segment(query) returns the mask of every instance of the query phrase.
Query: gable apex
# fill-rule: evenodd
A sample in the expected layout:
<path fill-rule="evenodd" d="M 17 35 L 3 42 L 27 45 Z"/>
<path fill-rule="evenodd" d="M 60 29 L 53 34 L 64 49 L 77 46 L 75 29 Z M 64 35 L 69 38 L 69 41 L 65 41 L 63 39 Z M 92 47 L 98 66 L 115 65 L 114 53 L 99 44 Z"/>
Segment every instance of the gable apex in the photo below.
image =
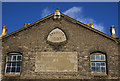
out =
<path fill-rule="evenodd" d="M 117 38 L 117 40 L 110 36 L 96 29 L 95 29 L 92 27 L 88 25 L 74 19 L 60 12 L 60 16 L 68 20 L 73 23 L 80 25 L 83 27 L 88 29 L 96 33 L 105 37 L 118 43 L 119 40 Z M 3 37 L 3 39 L 12 35 L 19 32 L 23 31 L 23 30 L 33 26 L 36 24 L 37 24 L 43 21 L 52 17 L 54 17 L 54 14 L 56 13 L 53 13 L 49 15 L 31 24 L 26 27 L 23 27 L 13 32 L 3 36 L 2 39 Z"/>

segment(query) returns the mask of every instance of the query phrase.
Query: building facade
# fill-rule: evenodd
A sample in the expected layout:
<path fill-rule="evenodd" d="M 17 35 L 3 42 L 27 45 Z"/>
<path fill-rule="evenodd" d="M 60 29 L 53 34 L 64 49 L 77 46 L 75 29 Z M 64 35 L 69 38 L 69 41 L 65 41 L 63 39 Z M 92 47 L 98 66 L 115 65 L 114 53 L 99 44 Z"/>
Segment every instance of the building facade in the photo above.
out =
<path fill-rule="evenodd" d="M 115 33 L 115 29 L 113 25 L 111 28 L 111 36 L 105 34 L 95 29 L 94 28 L 92 22 L 90 25 L 82 23 L 59 12 L 59 10 L 56 10 L 56 12 L 31 24 L 27 24 L 22 28 L 18 30 L 6 35 L 7 30 L 5 26 L 3 27 L 2 46 L 2 80 L 5 81 L 17 81 L 40 80 L 40 81 L 47 80 L 67 80 L 69 81 L 71 79 L 72 81 L 77 80 L 92 80 L 90 81 L 97 80 L 102 80 L 106 81 L 111 80 L 111 81 L 116 80 L 116 81 L 120 79 L 120 67 L 119 69 L 120 61 L 120 41 L 118 37 Z"/>

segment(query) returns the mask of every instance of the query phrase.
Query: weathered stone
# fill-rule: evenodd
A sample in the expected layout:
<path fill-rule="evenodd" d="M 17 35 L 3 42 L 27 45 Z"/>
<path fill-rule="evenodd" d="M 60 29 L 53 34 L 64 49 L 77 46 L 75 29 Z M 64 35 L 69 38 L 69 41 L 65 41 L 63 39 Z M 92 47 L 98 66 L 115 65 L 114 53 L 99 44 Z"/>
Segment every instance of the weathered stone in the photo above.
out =
<path fill-rule="evenodd" d="M 120 68 L 117 66 L 120 65 L 120 43 L 118 49 L 118 43 L 107 37 L 87 28 L 81 25 L 72 22 L 72 20 L 69 20 L 62 16 L 61 16 L 60 20 L 57 21 L 53 19 L 53 17 L 50 18 L 40 22 L 39 24 L 31 26 L 32 27 L 27 28 L 22 31 L 17 32 L 17 34 L 11 35 L 3 39 L 2 40 L 2 48 L 3 46 L 2 53 L 2 70 L 1 70 L 3 77 L 3 81 L 12 81 L 20 79 L 23 81 L 27 81 L 27 79 L 33 79 L 31 80 L 38 79 L 78 79 L 82 80 L 87 79 L 93 81 L 93 79 L 107 79 L 106 81 L 110 79 L 116 79 L 120 78 Z M 15 76 L 13 77 L 9 76 L 5 76 L 5 70 L 7 53 L 9 53 L 10 52 L 18 52 L 22 53 L 22 61 L 21 72 L 20 76 Z M 105 76 L 103 75 L 98 76 L 94 75 L 91 74 L 91 67 L 90 63 L 91 63 L 90 57 L 90 53 L 94 52 L 96 51 L 100 51 L 105 53 L 107 58 L 106 57 L 107 63 L 107 72 Z M 61 29 L 62 29 L 66 36 L 67 41 L 64 42 L 66 43 L 62 43 L 58 46 L 59 45 L 50 45 L 49 41 L 48 43 L 47 41 L 47 37 L 50 31 L 57 27 Z M 67 54 L 73 55 L 74 53 L 75 57 L 71 57 L 71 59 L 68 63 L 68 59 L 70 59 L 69 55 Z M 54 67 L 52 61 L 56 63 L 53 70 L 52 72 L 50 68 L 50 67 Z M 45 67 L 39 68 L 41 64 L 46 66 L 47 70 L 45 70 Z M 75 63 L 69 62 L 74 59 Z M 43 55 L 45 54 L 49 54 L 48 60 L 47 55 Z M 55 56 L 54 60 L 51 60 L 51 59 Z M 59 64 L 60 68 L 56 67 Z M 62 67 L 67 67 L 65 68 L 61 70 Z M 68 72 L 64 72 L 65 69 Z M 62 72 L 57 72 L 59 71 L 64 71 Z M 75 66 L 75 69 L 72 68 Z M 51 72 L 48 72 L 49 69 Z M 44 70 L 44 72 L 40 71 Z M 49 55 L 53 55 L 54 56 L 51 56 Z M 54 54 L 51 53 L 55 52 L 54 53 Z M 119 53 L 118 51 L 119 48 Z M 77 59 L 76 57 L 77 54 Z M 70 65 L 72 66 L 67 66 Z M 69 71 L 71 70 L 72 72 Z M 57 62 L 58 59 L 58 63 Z"/>
<path fill-rule="evenodd" d="M 36 59 L 35 65 L 36 67 L 35 72 L 77 72 L 77 65 L 78 63 L 77 58 L 78 60 L 77 56 L 77 52 L 41 52 L 37 54 Z"/>

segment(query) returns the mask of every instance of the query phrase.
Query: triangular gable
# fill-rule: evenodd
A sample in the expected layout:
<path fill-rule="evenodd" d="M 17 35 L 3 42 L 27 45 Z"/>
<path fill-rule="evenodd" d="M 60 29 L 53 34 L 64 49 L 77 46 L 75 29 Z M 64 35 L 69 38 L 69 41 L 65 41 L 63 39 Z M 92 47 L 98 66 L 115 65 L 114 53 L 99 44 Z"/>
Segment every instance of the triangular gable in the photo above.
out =
<path fill-rule="evenodd" d="M 83 27 L 84 27 L 96 33 L 98 33 L 98 34 L 103 36 L 107 38 L 116 42 L 119 42 L 119 40 L 117 40 L 110 36 L 102 32 L 91 27 L 86 24 L 82 23 L 81 22 L 74 19 L 62 13 L 61 12 L 61 16 L 68 20 L 68 21 L 72 21 L 71 22 L 82 26 Z M 26 27 L 23 27 L 17 30 L 2 37 L 3 39 L 12 35 L 21 31 L 23 31 L 23 30 L 33 26 L 36 24 L 41 22 L 55 15 L 53 14 L 55 13 L 53 13 L 49 15 L 31 24 Z"/>

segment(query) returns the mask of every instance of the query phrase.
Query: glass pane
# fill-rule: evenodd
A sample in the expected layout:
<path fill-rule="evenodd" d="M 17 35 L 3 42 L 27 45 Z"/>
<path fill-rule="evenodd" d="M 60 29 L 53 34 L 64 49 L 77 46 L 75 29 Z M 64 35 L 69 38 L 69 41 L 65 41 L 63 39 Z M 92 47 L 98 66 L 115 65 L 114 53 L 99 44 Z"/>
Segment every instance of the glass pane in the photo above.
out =
<path fill-rule="evenodd" d="M 98 72 L 100 72 L 100 67 L 95 67 L 95 71 Z"/>
<path fill-rule="evenodd" d="M 91 55 L 91 61 L 94 61 L 95 59 L 95 55 Z"/>
<path fill-rule="evenodd" d="M 7 67 L 6 72 L 7 73 L 11 72 L 10 71 L 10 67 Z"/>
<path fill-rule="evenodd" d="M 16 61 L 16 56 L 13 56 L 13 60 Z"/>
<path fill-rule="evenodd" d="M 21 56 L 17 56 L 17 60 L 21 60 L 22 59 Z"/>
<path fill-rule="evenodd" d="M 11 63 L 7 63 L 7 66 L 11 66 Z"/>
<path fill-rule="evenodd" d="M 11 61 L 12 56 L 8 56 L 8 61 Z"/>
<path fill-rule="evenodd" d="M 103 60 L 105 60 L 105 55 L 101 55 L 101 60 L 105 61 Z"/>
<path fill-rule="evenodd" d="M 92 72 L 95 72 L 95 67 L 92 67 Z"/>
<path fill-rule="evenodd" d="M 15 72 L 15 67 L 12 67 L 11 72 Z"/>
<path fill-rule="evenodd" d="M 102 63 L 98 62 L 96 63 L 96 67 L 100 67 L 100 64 Z"/>
<path fill-rule="evenodd" d="M 20 72 L 20 67 L 17 67 L 16 70 L 16 72 Z"/>
<path fill-rule="evenodd" d="M 105 67 L 101 67 L 101 72 L 105 72 Z"/>
<path fill-rule="evenodd" d="M 105 62 L 101 62 L 101 66 L 105 66 Z"/>
<path fill-rule="evenodd" d="M 14 62 L 13 61 L 12 66 L 16 66 L 16 63 Z"/>
<path fill-rule="evenodd" d="M 94 62 L 91 62 L 91 65 L 92 67 L 96 65 L 95 64 Z"/>
<path fill-rule="evenodd" d="M 21 66 L 21 62 L 19 62 L 18 61 L 17 66 Z"/>
<path fill-rule="evenodd" d="M 96 55 L 96 60 L 101 60 L 100 57 L 100 55 Z"/>

